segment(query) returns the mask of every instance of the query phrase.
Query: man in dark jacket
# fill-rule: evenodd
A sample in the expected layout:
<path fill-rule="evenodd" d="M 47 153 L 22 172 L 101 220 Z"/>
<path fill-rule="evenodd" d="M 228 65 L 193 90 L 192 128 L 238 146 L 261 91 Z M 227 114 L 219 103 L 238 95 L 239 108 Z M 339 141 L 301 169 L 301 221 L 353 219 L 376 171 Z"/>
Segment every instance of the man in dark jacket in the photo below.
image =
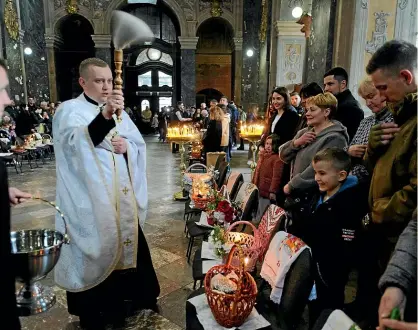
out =
<path fill-rule="evenodd" d="M 364 113 L 358 102 L 353 96 L 351 92 L 348 88 L 348 75 L 345 69 L 340 67 L 336 67 L 324 74 L 324 92 L 329 92 L 336 96 L 338 103 L 337 111 L 335 119 L 341 122 L 347 129 L 349 135 L 350 143 L 358 128 L 361 121 L 364 117 Z"/>
<path fill-rule="evenodd" d="M 3 286 L 2 294 L 0 296 L 0 305 L 3 306 L 1 311 L 2 321 L 7 329 L 14 330 L 21 329 L 17 312 L 15 292 L 15 281 L 14 270 L 12 266 L 10 235 L 10 204 L 17 204 L 23 202 L 25 198 L 30 198 L 30 195 L 22 192 L 15 188 L 9 188 L 7 180 L 7 170 L 3 162 L 0 159 L 0 258 L 6 267 L 0 272 L 0 280 Z M 11 103 L 6 90 L 9 83 L 7 75 L 5 62 L 0 58 L 0 118 L 2 118 L 5 106 Z"/>

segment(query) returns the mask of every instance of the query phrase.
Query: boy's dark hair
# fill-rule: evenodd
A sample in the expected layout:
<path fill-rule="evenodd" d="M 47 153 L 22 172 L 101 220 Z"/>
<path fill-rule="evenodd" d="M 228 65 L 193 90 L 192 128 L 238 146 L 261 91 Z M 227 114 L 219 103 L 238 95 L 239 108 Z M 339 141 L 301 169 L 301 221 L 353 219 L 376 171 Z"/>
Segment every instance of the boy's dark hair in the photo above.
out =
<path fill-rule="evenodd" d="M 183 101 L 177 101 L 177 106 L 179 106 L 183 104 Z"/>
<path fill-rule="evenodd" d="M 226 99 L 228 102 L 228 97 L 224 95 L 222 95 L 220 99 Z"/>
<path fill-rule="evenodd" d="M 215 102 L 213 103 L 217 103 L 219 102 L 215 99 L 212 99 L 209 103 Z"/>
<path fill-rule="evenodd" d="M 290 97 L 291 96 L 299 95 L 299 93 L 295 91 L 294 91 L 290 93 Z"/>
<path fill-rule="evenodd" d="M 347 85 L 348 85 L 348 74 L 346 70 L 344 68 L 340 67 L 335 67 L 333 68 L 324 74 L 323 78 L 327 77 L 328 76 L 334 76 L 334 79 L 338 81 L 340 83 L 344 80 L 345 80 Z"/>
<path fill-rule="evenodd" d="M 268 136 L 266 140 L 268 139 L 272 139 L 272 153 L 277 154 L 278 154 L 279 150 L 279 136 L 276 134 L 272 134 Z"/>
<path fill-rule="evenodd" d="M 304 98 L 308 98 L 323 93 L 323 89 L 315 82 L 313 82 L 303 86 L 300 91 L 300 96 Z"/>
<path fill-rule="evenodd" d="M 374 53 L 369 62 L 366 68 L 366 71 L 369 75 L 373 73 L 378 69 L 387 70 L 397 74 L 402 70 L 406 69 L 412 72 L 417 69 L 417 47 L 412 44 L 402 40 L 392 40 L 387 42 Z"/>
<path fill-rule="evenodd" d="M 332 147 L 330 148 L 326 148 L 320 151 L 315 155 L 313 159 L 313 163 L 316 163 L 320 161 L 326 161 L 332 164 L 332 165 L 336 170 L 350 172 L 351 168 L 351 158 L 349 154 L 344 150 L 340 148 L 336 147 Z"/>

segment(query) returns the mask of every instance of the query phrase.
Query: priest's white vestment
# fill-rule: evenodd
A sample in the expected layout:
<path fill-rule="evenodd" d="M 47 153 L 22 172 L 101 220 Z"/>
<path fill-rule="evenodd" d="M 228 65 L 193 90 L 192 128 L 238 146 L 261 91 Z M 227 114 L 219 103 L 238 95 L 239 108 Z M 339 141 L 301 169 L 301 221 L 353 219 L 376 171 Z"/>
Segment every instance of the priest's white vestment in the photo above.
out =
<path fill-rule="evenodd" d="M 90 289 L 101 283 L 115 270 L 135 268 L 137 262 L 138 226 L 144 224 L 148 202 L 146 172 L 146 145 L 139 131 L 126 112 L 122 112 L 122 121 L 116 125 L 99 145 L 95 147 L 90 137 L 88 126 L 101 111 L 100 107 L 88 102 L 83 93 L 78 98 L 64 102 L 58 109 L 53 119 L 54 146 L 57 177 L 56 202 L 66 217 L 70 244 L 62 247 L 60 258 L 55 268 L 55 281 L 61 287 L 70 292 L 78 292 Z M 128 152 L 124 155 L 115 153 L 110 140 L 116 135 L 126 138 Z M 56 221 L 56 229 L 64 233 L 64 225 L 62 220 L 57 214 Z"/>

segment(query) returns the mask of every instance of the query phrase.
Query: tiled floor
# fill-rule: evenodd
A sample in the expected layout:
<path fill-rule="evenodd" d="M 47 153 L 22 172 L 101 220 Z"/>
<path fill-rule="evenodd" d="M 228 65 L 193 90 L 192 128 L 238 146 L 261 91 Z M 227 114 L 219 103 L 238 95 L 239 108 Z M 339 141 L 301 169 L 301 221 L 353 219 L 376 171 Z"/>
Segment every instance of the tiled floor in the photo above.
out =
<path fill-rule="evenodd" d="M 148 149 L 148 177 L 149 207 L 147 220 L 144 231 L 151 250 L 153 261 L 161 287 L 161 294 L 159 299 L 160 315 L 150 311 L 144 311 L 129 320 L 129 329 L 147 329 L 176 330 L 185 328 L 185 300 L 192 290 L 192 271 L 185 258 L 187 242 L 183 232 L 184 225 L 183 218 L 184 203 L 173 201 L 172 197 L 173 193 L 179 190 L 179 154 L 174 155 L 170 152 L 169 145 L 157 143 L 157 137 L 146 137 Z M 45 313 L 20 319 L 24 329 L 33 330 L 37 329 L 42 330 L 64 330 L 78 329 L 78 318 L 67 314 L 65 292 L 54 286 L 52 273 L 43 282 L 54 287 L 57 297 L 57 302 L 51 310 Z M 23 166 L 24 173 L 20 176 L 10 169 L 9 173 L 9 181 L 11 185 L 43 198 L 53 201 L 55 197 L 55 162 L 48 161 L 42 167 L 30 171 L 28 166 Z M 54 209 L 37 201 L 30 201 L 12 209 L 12 230 L 35 228 L 54 228 Z M 246 166 L 247 152 L 236 151 L 231 164 L 233 169 L 246 173 L 245 178 L 249 180 L 250 169 Z"/>

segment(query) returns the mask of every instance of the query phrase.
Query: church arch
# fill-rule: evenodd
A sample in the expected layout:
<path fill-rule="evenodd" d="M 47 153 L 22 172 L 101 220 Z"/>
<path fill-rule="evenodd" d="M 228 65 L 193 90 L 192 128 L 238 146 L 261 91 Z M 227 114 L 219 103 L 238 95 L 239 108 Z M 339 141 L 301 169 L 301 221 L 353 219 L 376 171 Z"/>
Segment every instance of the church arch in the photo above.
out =
<path fill-rule="evenodd" d="M 67 17 L 71 15 L 70 13 L 69 15 L 65 7 L 60 7 L 62 8 L 57 9 L 54 14 L 53 26 L 53 30 L 56 35 L 59 35 L 59 30 L 62 23 Z M 79 6 L 79 11 L 74 15 L 79 15 L 83 17 L 90 22 L 90 23 L 94 31 L 94 23 L 88 18 L 92 15 L 90 15 L 90 9 L 84 6 L 80 5 Z"/>
<path fill-rule="evenodd" d="M 164 4 L 171 9 L 176 17 L 179 24 L 180 30 L 180 36 L 187 36 L 187 32 L 186 19 L 185 15 L 182 9 L 179 5 L 175 0 L 164 0 Z M 104 23 L 103 25 L 105 34 L 110 34 L 110 26 L 111 18 L 113 10 L 116 10 L 127 4 L 126 3 L 126 0 L 116 0 L 111 2 L 105 13 L 104 18 Z"/>
<path fill-rule="evenodd" d="M 235 29 L 235 19 L 232 13 L 226 10 L 223 10 L 223 12 L 221 16 L 216 19 L 222 19 L 231 29 L 233 37 L 235 37 L 235 31 L 240 29 Z M 197 32 L 201 26 L 203 24 L 208 20 L 213 18 L 213 17 L 210 12 L 210 9 L 205 9 L 199 14 L 197 18 L 197 21 L 196 34 Z"/>

